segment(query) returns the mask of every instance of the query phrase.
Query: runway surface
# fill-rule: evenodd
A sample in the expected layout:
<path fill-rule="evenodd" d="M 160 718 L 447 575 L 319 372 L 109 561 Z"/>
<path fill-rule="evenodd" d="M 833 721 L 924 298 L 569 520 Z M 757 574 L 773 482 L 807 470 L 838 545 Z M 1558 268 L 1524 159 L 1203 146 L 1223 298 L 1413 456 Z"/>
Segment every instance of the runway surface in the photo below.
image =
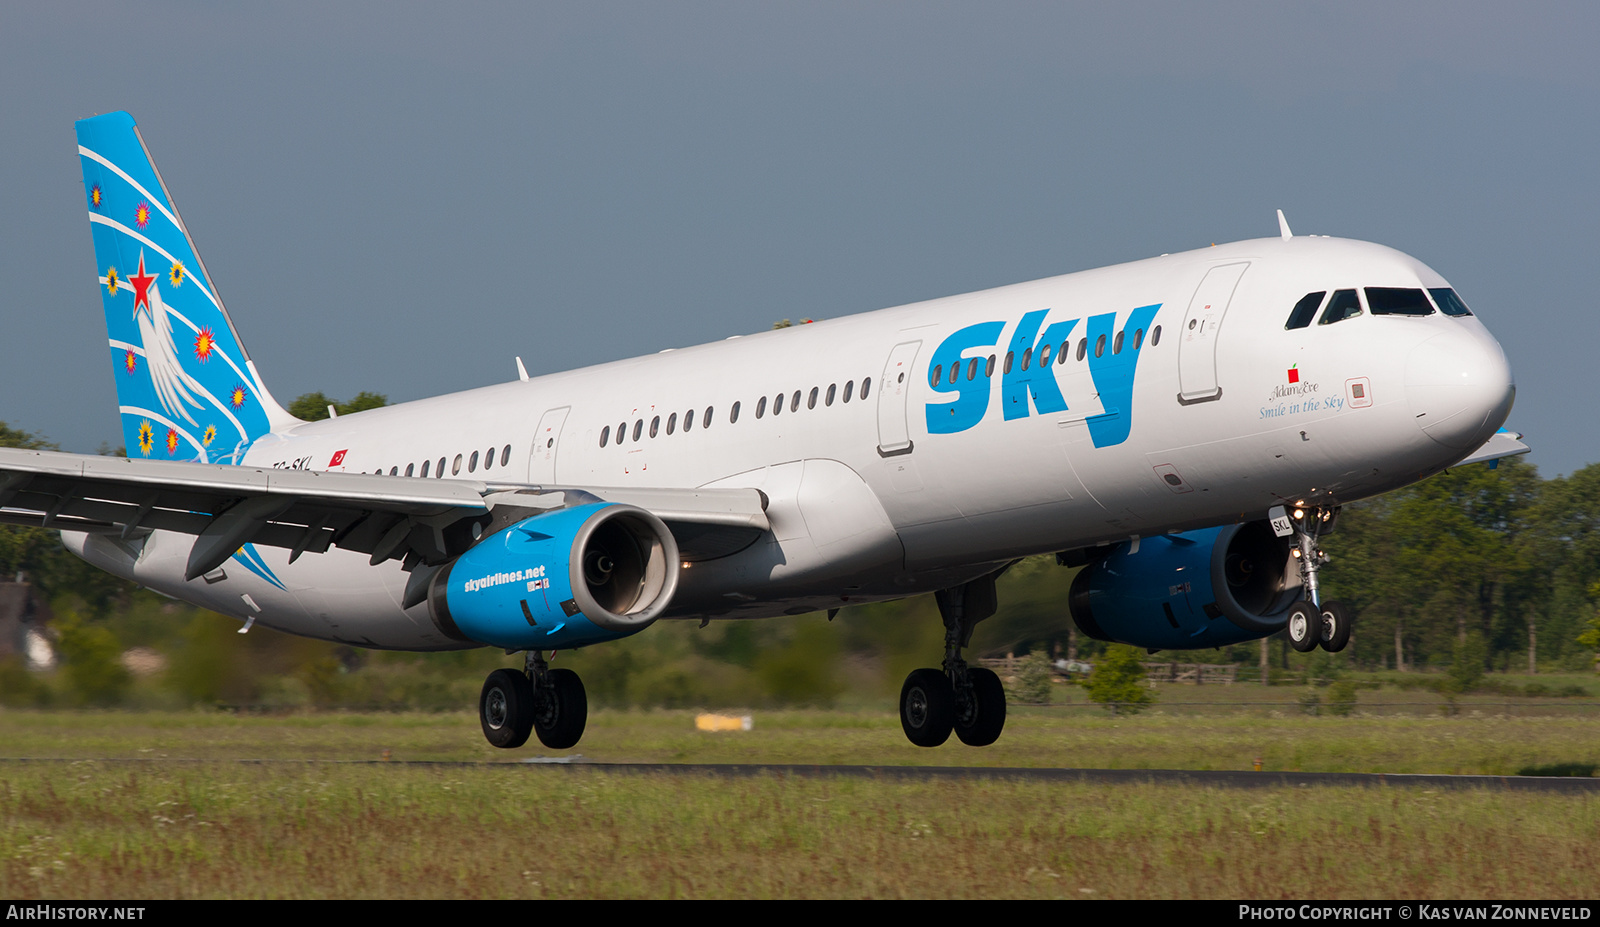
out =
<path fill-rule="evenodd" d="M 708 775 L 734 777 L 760 776 L 818 778 L 828 777 L 918 781 L 947 780 L 1018 780 L 1023 781 L 1182 785 L 1221 788 L 1334 787 L 1390 787 L 1600 794 L 1600 778 L 1264 771 L 921 766 L 625 763 L 590 761 L 579 755 L 490 762 L 447 761 L 246 759 L 224 760 L 173 758 L 0 758 L 0 763 L 83 763 L 140 765 L 226 763 L 253 765 L 354 765 L 504 769 L 537 767 L 630 774 Z"/>

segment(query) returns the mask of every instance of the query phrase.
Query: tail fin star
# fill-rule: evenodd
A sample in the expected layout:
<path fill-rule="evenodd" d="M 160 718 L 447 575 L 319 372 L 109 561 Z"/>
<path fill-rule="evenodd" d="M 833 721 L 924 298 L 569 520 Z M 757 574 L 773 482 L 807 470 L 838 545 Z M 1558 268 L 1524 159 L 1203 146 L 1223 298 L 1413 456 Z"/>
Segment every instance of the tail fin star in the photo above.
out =
<path fill-rule="evenodd" d="M 118 112 L 79 121 L 76 126 L 81 160 L 111 352 L 119 371 L 118 397 L 127 447 L 148 454 L 151 423 L 166 429 L 168 452 L 175 457 L 217 462 L 237 461 L 248 446 L 267 433 L 299 424 L 268 392 L 250 359 L 130 115 Z M 178 331 L 185 329 L 181 343 L 195 343 L 196 351 L 180 349 Z"/>

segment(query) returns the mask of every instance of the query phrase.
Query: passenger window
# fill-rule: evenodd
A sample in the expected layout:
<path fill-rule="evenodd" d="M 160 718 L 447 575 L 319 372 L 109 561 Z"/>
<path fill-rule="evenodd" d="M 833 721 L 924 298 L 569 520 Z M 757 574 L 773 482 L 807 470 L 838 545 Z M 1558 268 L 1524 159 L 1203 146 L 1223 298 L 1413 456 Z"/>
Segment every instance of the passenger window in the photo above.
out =
<path fill-rule="evenodd" d="M 735 400 L 730 409 L 730 424 L 737 422 L 739 416 L 741 403 Z M 706 411 L 704 419 L 702 423 L 703 427 L 709 427 L 712 413 L 712 408 L 708 407 Z"/>
<path fill-rule="evenodd" d="M 475 472 L 479 459 L 479 452 L 475 450 L 471 454 L 469 461 L 468 469 L 468 473 Z"/>
<path fill-rule="evenodd" d="M 790 409 L 791 412 L 797 411 L 801 400 L 801 390 L 796 390 L 793 394 Z"/>
<path fill-rule="evenodd" d="M 1059 366 L 1065 364 L 1069 355 L 1070 343 L 1070 339 L 1064 341 L 1060 346 L 1056 362 Z"/>
<path fill-rule="evenodd" d="M 772 408 L 772 414 L 775 416 L 779 415 L 783 410 L 784 402 L 785 398 L 781 393 L 774 397 Z"/>
<path fill-rule="evenodd" d="M 767 404 L 767 400 L 765 396 L 763 396 L 758 399 L 758 404 L 756 410 L 756 418 L 760 419 L 764 417 Z"/>
<path fill-rule="evenodd" d="M 644 424 L 642 419 L 637 419 L 632 431 L 632 440 L 636 442 L 641 439 Z"/>
<path fill-rule="evenodd" d="M 1446 315 L 1458 317 L 1472 315 L 1469 309 L 1452 288 L 1431 288 L 1428 290 L 1441 311 Z"/>
<path fill-rule="evenodd" d="M 1335 291 L 1319 321 L 1318 325 L 1326 325 L 1361 315 L 1362 311 L 1358 298 L 1356 290 L 1352 289 Z"/>
<path fill-rule="evenodd" d="M 836 384 L 830 384 L 825 397 L 825 406 L 831 406 L 834 402 L 836 396 L 837 388 Z"/>
<path fill-rule="evenodd" d="M 1085 338 L 1079 341 L 1076 355 L 1076 359 L 1080 362 L 1085 359 L 1089 339 Z"/>
<path fill-rule="evenodd" d="M 1033 350 L 1030 346 L 1023 353 L 1021 364 L 1021 370 L 1026 371 L 1029 369 Z"/>
<path fill-rule="evenodd" d="M 1327 291 L 1316 291 L 1305 296 L 1294 306 L 1285 325 L 1285 330 L 1292 330 L 1304 328 L 1310 325 L 1323 301 Z"/>
<path fill-rule="evenodd" d="M 807 403 L 808 409 L 814 409 L 819 399 L 819 388 L 813 387 L 808 395 Z"/>
<path fill-rule="evenodd" d="M 679 415 L 675 412 L 670 414 L 667 422 L 666 431 L 667 435 L 671 435 L 675 432 L 678 416 Z"/>
<path fill-rule="evenodd" d="M 975 379 L 977 372 L 979 360 L 978 358 L 973 358 L 968 362 L 967 373 L 966 377 L 968 381 Z"/>
<path fill-rule="evenodd" d="M 619 424 L 617 431 L 616 440 L 619 445 L 623 443 L 626 437 L 627 427 L 626 423 L 624 422 Z"/>
<path fill-rule="evenodd" d="M 453 476 L 458 475 L 461 469 L 463 460 L 463 455 L 457 454 L 454 459 L 451 472 Z"/>
<path fill-rule="evenodd" d="M 1125 331 L 1118 331 L 1115 337 L 1113 345 L 1113 354 L 1120 354 L 1123 344 Z"/>
<path fill-rule="evenodd" d="M 1420 288 L 1365 287 L 1366 301 L 1373 315 L 1427 316 L 1434 313 L 1433 306 Z"/>
<path fill-rule="evenodd" d="M 695 411 L 691 409 L 690 411 L 685 414 L 683 421 L 683 431 L 686 433 L 692 429 L 695 419 Z"/>
<path fill-rule="evenodd" d="M 1047 344 L 1041 347 L 1039 354 L 1038 363 L 1040 367 L 1048 366 L 1053 353 L 1050 345 Z"/>
<path fill-rule="evenodd" d="M 985 365 L 985 376 L 991 378 L 992 378 L 995 368 L 997 360 L 996 355 L 989 355 Z"/>
<path fill-rule="evenodd" d="M 937 387 L 942 378 L 943 366 L 942 364 L 935 366 L 930 381 L 930 385 Z"/>
<path fill-rule="evenodd" d="M 405 476 L 409 478 L 414 476 L 415 467 L 415 463 L 408 463 L 405 472 Z"/>
<path fill-rule="evenodd" d="M 658 415 L 653 418 L 650 427 L 649 434 L 651 438 L 655 438 L 658 434 L 661 421 L 660 416 Z"/>
<path fill-rule="evenodd" d="M 438 459 L 435 474 L 435 478 L 444 478 L 447 458 L 442 457 Z"/>
<path fill-rule="evenodd" d="M 503 467 L 508 465 L 510 453 L 511 453 L 511 446 L 508 444 L 503 447 L 501 454 L 500 465 Z"/>
<path fill-rule="evenodd" d="M 860 393 L 860 398 L 863 400 L 867 399 L 871 386 L 871 378 L 869 377 L 864 379 Z"/>
<path fill-rule="evenodd" d="M 421 472 L 421 478 L 427 478 L 429 475 L 431 461 L 424 461 Z"/>
<path fill-rule="evenodd" d="M 492 447 L 485 452 L 484 465 L 485 470 L 491 469 L 493 467 L 496 454 L 496 450 Z"/>
<path fill-rule="evenodd" d="M 1012 370 L 1014 359 L 1014 352 L 1008 352 L 1004 359 L 1003 370 L 1003 374 L 1009 374 Z"/>
<path fill-rule="evenodd" d="M 1144 332 L 1142 328 L 1136 330 L 1135 340 L 1133 348 L 1136 352 L 1141 348 L 1144 334 Z"/>
<path fill-rule="evenodd" d="M 1151 336 L 1151 343 L 1153 347 L 1159 344 L 1161 330 L 1161 326 L 1157 324 L 1152 331 Z"/>
<path fill-rule="evenodd" d="M 398 475 L 398 468 L 397 466 L 391 467 L 389 475 L 394 476 Z"/>
<path fill-rule="evenodd" d="M 1106 336 L 1102 333 L 1096 340 L 1094 351 L 1094 356 L 1098 358 L 1103 356 L 1106 343 Z"/>
<path fill-rule="evenodd" d="M 951 364 L 949 375 L 949 383 L 954 384 L 959 380 L 960 363 L 959 360 Z"/>
<path fill-rule="evenodd" d="M 851 400 L 854 386 L 853 379 L 847 382 L 844 392 L 843 401 L 848 404 Z"/>

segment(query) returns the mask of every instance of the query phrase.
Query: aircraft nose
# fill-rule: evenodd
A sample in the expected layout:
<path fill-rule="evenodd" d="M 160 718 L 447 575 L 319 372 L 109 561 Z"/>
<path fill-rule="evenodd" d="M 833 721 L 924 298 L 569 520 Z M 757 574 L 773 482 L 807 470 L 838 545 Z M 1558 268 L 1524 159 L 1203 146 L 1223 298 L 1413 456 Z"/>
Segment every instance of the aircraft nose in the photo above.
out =
<path fill-rule="evenodd" d="M 1411 349 L 1406 366 L 1406 396 L 1418 426 L 1434 441 L 1452 450 L 1469 450 L 1482 445 L 1504 422 L 1511 409 L 1515 391 L 1509 365 L 1501 347 L 1489 334 L 1464 327 L 1439 333 Z"/>

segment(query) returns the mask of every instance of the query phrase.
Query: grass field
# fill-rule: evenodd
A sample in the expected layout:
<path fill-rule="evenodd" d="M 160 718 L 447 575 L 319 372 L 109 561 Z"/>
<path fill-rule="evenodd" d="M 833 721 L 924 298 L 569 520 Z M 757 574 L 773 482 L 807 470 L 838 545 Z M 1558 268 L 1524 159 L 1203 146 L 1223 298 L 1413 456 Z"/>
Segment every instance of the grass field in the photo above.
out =
<path fill-rule="evenodd" d="M 1600 797 L 1457 790 L 1328 787 L 1233 790 L 1171 785 L 1124 786 L 1003 781 L 901 781 L 640 774 L 516 763 L 549 750 L 494 751 L 483 743 L 473 714 L 305 714 L 275 717 L 228 714 L 0 711 L 0 895 L 16 898 L 331 897 L 549 897 L 1588 898 L 1600 893 Z M 910 747 L 888 710 L 765 712 L 750 733 L 696 733 L 691 712 L 596 712 L 577 754 L 594 761 L 913 764 L 1215 769 L 1278 769 L 1507 774 L 1525 765 L 1600 761 L 1600 724 L 1556 716 L 1273 717 L 1274 709 L 1193 715 L 1169 705 L 1166 713 L 1120 718 L 1056 708 L 1016 708 L 1002 741 L 989 749 Z M 495 761 L 493 765 L 428 767 L 336 762 L 381 759 Z M 73 762 L 6 762 L 24 756 Z"/>
<path fill-rule="evenodd" d="M 748 897 L 1359 898 L 1593 898 L 1600 885 L 1600 803 L 1595 798 L 1481 791 L 1343 788 L 1227 790 L 1148 785 L 1124 787 L 996 781 L 903 783 L 771 776 L 737 779 L 528 766 L 424 767 L 321 764 L 118 764 L 88 761 L 72 764 L 0 764 L 0 893 L 10 898 L 400 898 Z"/>
<path fill-rule="evenodd" d="M 1276 708 L 1189 713 L 1169 704 L 1164 710 L 1124 718 L 1057 707 L 1013 707 L 1005 734 L 993 747 L 972 750 L 954 741 L 933 751 L 912 746 L 902 736 L 897 716 L 887 709 L 843 711 L 802 710 L 757 712 L 753 731 L 715 734 L 696 732 L 689 711 L 596 711 L 578 748 L 556 752 L 532 745 L 515 751 L 498 751 L 484 743 L 475 715 L 466 713 L 310 713 L 276 716 L 207 712 L 68 712 L 0 711 L 0 758 L 119 758 L 367 760 L 446 760 L 507 761 L 551 753 L 609 762 L 796 763 L 1249 770 L 1258 757 L 1266 770 L 1509 775 L 1525 767 L 1565 763 L 1600 763 L 1600 720 L 1591 713 L 1504 716 L 1471 709 L 1449 717 L 1437 714 L 1313 717 Z"/>

